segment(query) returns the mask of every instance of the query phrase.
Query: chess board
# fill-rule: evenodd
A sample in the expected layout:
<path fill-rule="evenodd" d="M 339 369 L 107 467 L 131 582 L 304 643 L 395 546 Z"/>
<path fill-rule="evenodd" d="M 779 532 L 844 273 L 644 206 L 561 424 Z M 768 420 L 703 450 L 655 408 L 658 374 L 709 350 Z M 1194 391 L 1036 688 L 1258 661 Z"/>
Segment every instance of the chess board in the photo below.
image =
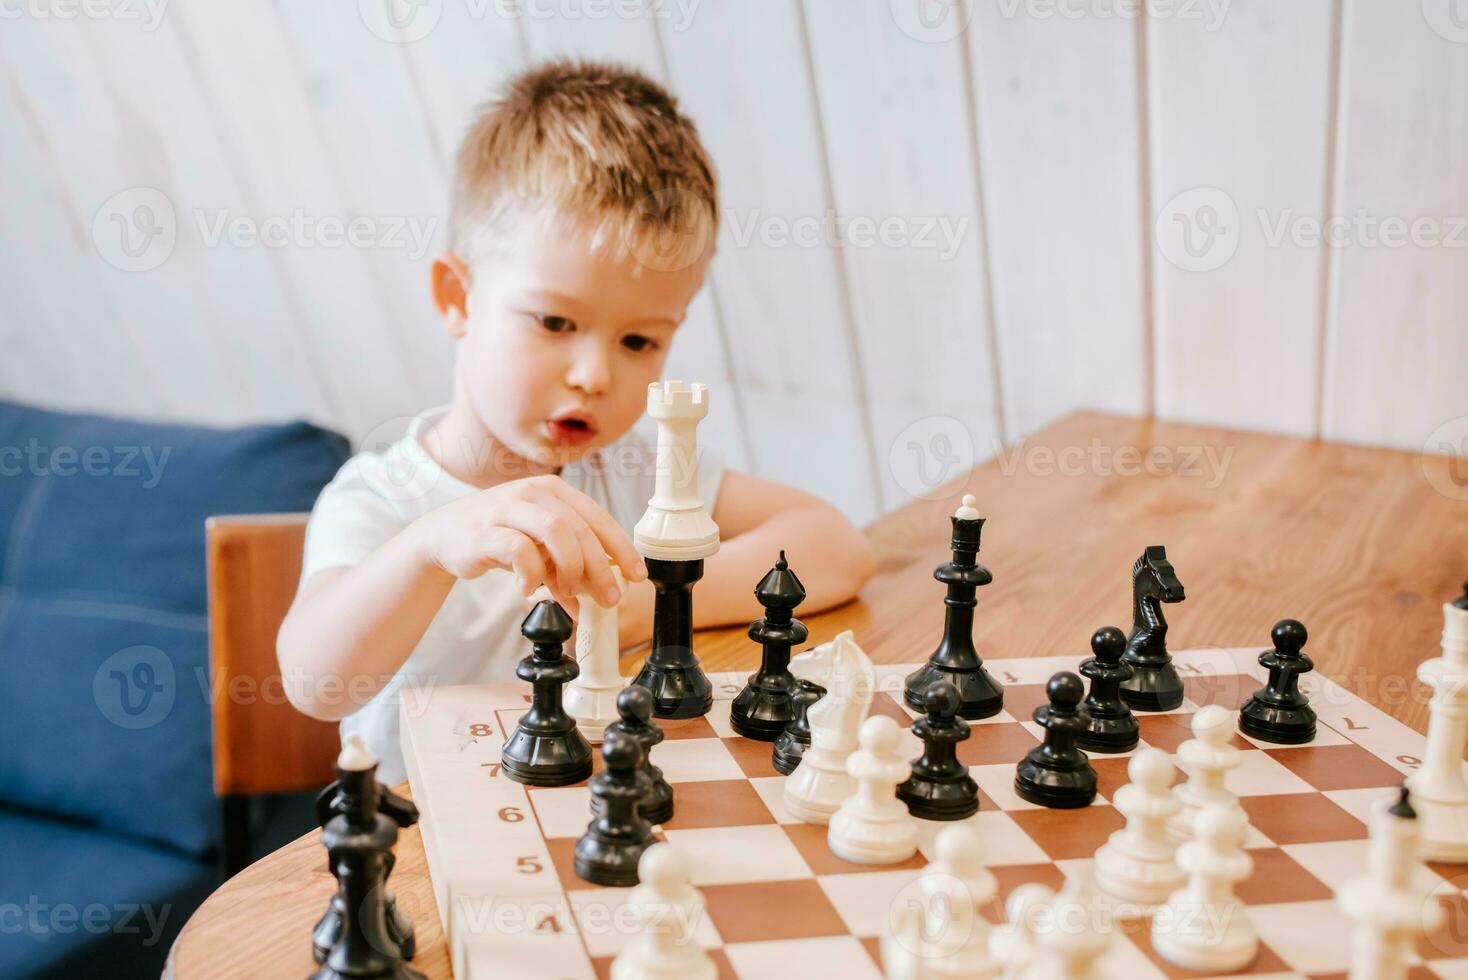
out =
<path fill-rule="evenodd" d="M 523 684 L 407 690 L 402 707 L 402 741 L 439 912 L 449 941 L 455 977 L 603 977 L 632 932 L 624 890 L 591 886 L 572 872 L 573 845 L 588 823 L 588 787 L 530 788 L 505 778 L 497 763 L 501 744 L 529 701 Z M 667 738 L 653 753 L 675 791 L 676 813 L 656 834 L 686 854 L 707 908 L 694 933 L 728 978 L 880 977 L 879 942 L 896 905 L 918 900 L 914 882 L 942 825 L 921 821 L 921 853 L 899 866 L 873 867 L 844 862 L 825 846 L 826 828 L 797 822 L 781 806 L 783 779 L 770 764 L 771 745 L 738 737 L 728 723 L 729 706 L 747 674 L 712 674 L 717 700 L 706 718 L 662 722 Z M 1307 746 L 1276 746 L 1235 735 L 1243 762 L 1228 778 L 1251 821 L 1248 847 L 1256 870 L 1238 889 L 1261 939 L 1260 955 L 1247 974 L 1281 977 L 1343 976 L 1348 965 L 1350 925 L 1333 904 L 1333 888 L 1365 870 L 1368 813 L 1419 764 L 1424 738 L 1316 673 L 1302 679 L 1320 718 L 1317 739 Z M 1015 764 L 1041 738 L 1030 712 L 1045 700 L 1043 683 L 1057 670 L 1075 670 L 1079 657 L 986 662 L 1005 687 L 1006 711 L 977 723 L 959 751 L 982 790 L 979 823 L 1000 892 L 984 916 L 1000 922 L 1004 898 L 1022 882 L 1042 882 L 1058 889 L 1124 821 L 1109 801 L 1126 777 L 1128 755 L 1092 755 L 1101 795 L 1081 810 L 1047 810 L 1019 800 L 1012 788 Z M 1175 712 L 1139 715 L 1142 743 L 1175 754 L 1198 707 L 1212 703 L 1235 709 L 1265 679 L 1254 649 L 1193 650 L 1174 654 L 1189 697 Z M 1434 865 L 1422 870 L 1422 890 L 1448 906 L 1447 924 L 1419 944 L 1414 977 L 1468 978 L 1468 867 Z M 1115 941 L 1101 964 L 1104 975 L 1138 979 L 1193 976 L 1156 956 L 1135 908 L 1116 903 Z M 879 665 L 873 710 L 909 726 L 914 716 L 901 704 L 902 680 L 916 665 Z M 908 731 L 910 758 L 919 753 L 918 740 Z"/>

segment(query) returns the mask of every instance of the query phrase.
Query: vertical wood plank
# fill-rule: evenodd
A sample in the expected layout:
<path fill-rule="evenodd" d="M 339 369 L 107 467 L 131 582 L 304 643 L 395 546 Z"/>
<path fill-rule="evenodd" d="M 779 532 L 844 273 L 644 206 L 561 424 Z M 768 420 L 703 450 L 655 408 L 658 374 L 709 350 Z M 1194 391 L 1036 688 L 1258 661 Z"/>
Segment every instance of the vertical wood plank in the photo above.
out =
<path fill-rule="evenodd" d="M 944 471 L 951 480 L 965 458 L 991 456 L 1004 435 L 994 390 L 994 363 L 985 308 L 984 263 L 971 134 L 968 130 L 961 34 L 936 38 L 902 29 L 888 4 L 851 4 L 834 0 L 813 0 L 803 5 L 837 214 L 844 221 L 841 251 L 850 288 L 857 346 L 882 478 L 882 506 L 887 510 L 934 488 Z M 909 448 L 918 454 L 912 468 L 901 461 Z"/>
<path fill-rule="evenodd" d="M 711 273 L 718 293 L 758 472 L 830 499 L 855 520 L 864 523 L 877 515 L 876 465 L 864 416 L 839 259 L 821 231 L 828 192 L 823 171 L 819 126 L 795 8 L 782 0 L 754 0 L 740 5 L 701 8 L 684 30 L 659 22 L 674 89 L 714 160 L 720 180 L 721 230 Z M 766 70 L 751 72 L 743 68 L 760 61 Z"/>
<path fill-rule="evenodd" d="M 336 405 L 322 420 L 356 440 L 384 420 L 447 400 L 449 373 L 416 385 L 410 365 L 420 360 L 413 349 L 443 342 L 432 313 L 413 322 L 394 317 L 381 270 L 390 266 L 404 272 L 394 283 L 412 290 L 414 301 L 427 291 L 427 254 L 419 255 L 413 229 L 432 232 L 442 219 L 432 213 L 397 215 L 365 209 L 352 197 L 352 175 L 340 164 L 359 153 L 349 132 L 344 141 L 329 141 L 311 104 L 308 77 L 297 54 L 296 41 L 273 7 L 266 5 L 228 5 L 196 17 L 191 9 L 174 10 L 174 21 L 191 55 L 192 84 L 205 100 L 245 186 L 243 213 L 256 218 L 299 213 L 315 222 L 364 220 L 369 234 L 363 246 L 318 244 L 313 236 L 292 241 L 282 248 L 257 249 L 273 264 L 312 353 L 312 386 L 332 391 Z M 366 33 L 363 25 L 346 20 L 342 25 Z"/>
<path fill-rule="evenodd" d="M 1023 5 L 977 2 L 966 37 L 972 53 L 988 238 L 1007 421 L 1011 436 L 1034 431 L 1069 411 L 1085 407 L 1139 416 L 1147 407 L 1142 266 L 1140 157 L 1136 30 L 1127 19 L 1036 17 Z"/>
<path fill-rule="evenodd" d="M 1459 452 L 1468 429 L 1468 393 L 1463 380 L 1468 358 L 1468 23 L 1450 18 L 1451 1 L 1405 4 L 1381 0 L 1348 0 L 1343 28 L 1341 138 L 1337 207 L 1339 218 L 1362 229 L 1350 234 L 1345 246 L 1333 249 L 1331 317 L 1328 325 L 1323 429 L 1326 438 L 1420 449 L 1440 426 L 1461 420 L 1445 439 Z"/>
<path fill-rule="evenodd" d="M 1201 4 L 1197 16 L 1151 17 L 1148 23 L 1155 267 L 1157 412 L 1163 418 L 1310 435 L 1313 428 L 1322 249 L 1293 241 L 1289 231 L 1300 221 L 1320 220 L 1327 199 L 1332 15 L 1331 0 L 1300 0 L 1285 5 L 1259 0 L 1233 0 L 1217 23 Z"/>

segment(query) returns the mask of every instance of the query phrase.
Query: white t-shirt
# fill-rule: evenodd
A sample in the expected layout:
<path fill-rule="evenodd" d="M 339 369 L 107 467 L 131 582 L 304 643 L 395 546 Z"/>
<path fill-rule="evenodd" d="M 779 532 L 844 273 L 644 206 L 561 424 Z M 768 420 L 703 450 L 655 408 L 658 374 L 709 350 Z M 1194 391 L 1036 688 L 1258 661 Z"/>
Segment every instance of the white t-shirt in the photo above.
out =
<path fill-rule="evenodd" d="M 405 777 L 399 738 L 399 692 L 406 687 L 516 681 L 514 666 L 531 651 L 518 629 L 526 613 L 513 573 L 495 568 L 477 579 L 457 581 L 406 662 L 368 703 L 341 721 L 341 733 L 360 732 L 380 762 L 378 778 L 390 786 Z M 447 473 L 424 449 L 419 437 L 444 417 L 447 405 L 415 416 L 404 436 L 381 451 L 361 451 L 347 461 L 317 499 L 306 527 L 301 584 L 323 568 L 356 565 L 418 517 L 479 489 Z M 562 468 L 560 477 L 605 508 L 629 536 L 653 493 L 655 478 L 655 435 L 640 425 L 614 442 Z M 697 455 L 698 484 L 706 509 L 712 513 L 724 470 L 718 452 L 700 445 Z"/>

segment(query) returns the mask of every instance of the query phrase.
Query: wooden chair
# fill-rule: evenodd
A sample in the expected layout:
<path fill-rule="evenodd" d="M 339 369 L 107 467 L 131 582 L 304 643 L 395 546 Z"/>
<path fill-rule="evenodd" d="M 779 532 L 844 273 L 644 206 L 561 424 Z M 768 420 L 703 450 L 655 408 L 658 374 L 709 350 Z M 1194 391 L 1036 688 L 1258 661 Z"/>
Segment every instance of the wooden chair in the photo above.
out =
<path fill-rule="evenodd" d="M 296 710 L 287 700 L 276 656 L 276 636 L 295 595 L 300 572 L 307 514 L 213 516 L 206 520 L 206 537 L 215 791 L 222 801 L 224 871 L 228 877 L 243 868 L 249 861 L 250 798 L 255 795 L 320 789 L 334 778 L 334 764 L 340 745 L 337 724 L 312 719 Z"/>

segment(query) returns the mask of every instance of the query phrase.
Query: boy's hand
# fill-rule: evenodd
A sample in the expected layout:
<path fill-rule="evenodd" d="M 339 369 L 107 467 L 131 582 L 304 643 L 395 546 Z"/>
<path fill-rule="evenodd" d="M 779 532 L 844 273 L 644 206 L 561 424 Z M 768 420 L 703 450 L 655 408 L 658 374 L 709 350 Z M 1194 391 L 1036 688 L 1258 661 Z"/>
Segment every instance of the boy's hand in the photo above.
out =
<path fill-rule="evenodd" d="M 429 560 L 450 576 L 473 580 L 493 568 L 513 570 L 526 597 L 544 582 L 558 601 L 573 610 L 578 592 L 601 597 L 606 605 L 615 604 L 621 597 L 607 558 L 608 554 L 631 582 L 644 580 L 647 570 L 630 539 L 605 509 L 557 476 L 538 476 L 515 481 L 469 494 L 416 520 Z"/>

